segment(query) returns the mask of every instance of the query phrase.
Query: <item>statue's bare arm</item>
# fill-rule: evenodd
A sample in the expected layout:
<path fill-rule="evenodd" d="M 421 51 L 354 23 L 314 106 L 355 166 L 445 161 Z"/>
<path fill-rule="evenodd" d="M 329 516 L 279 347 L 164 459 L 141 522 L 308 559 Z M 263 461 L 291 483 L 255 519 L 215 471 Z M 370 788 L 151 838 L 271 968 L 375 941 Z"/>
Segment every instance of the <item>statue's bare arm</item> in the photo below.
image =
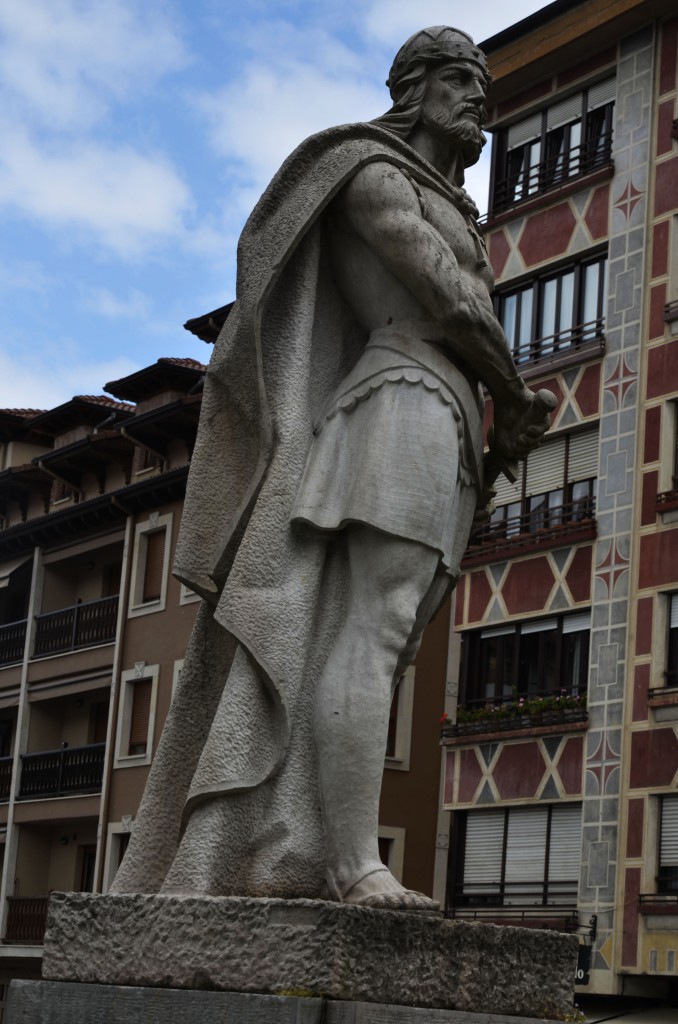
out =
<path fill-rule="evenodd" d="M 495 316 L 485 285 L 479 282 L 478 288 L 472 287 L 459 265 L 452 248 L 435 228 L 422 217 L 417 197 L 410 183 L 399 170 L 386 163 L 374 163 L 362 168 L 344 189 L 340 201 L 343 215 L 353 229 L 444 330 L 449 347 L 474 370 L 487 387 L 495 403 L 495 443 L 501 454 L 509 459 L 522 458 L 539 443 L 548 425 L 548 411 L 517 374 L 504 332 Z"/>

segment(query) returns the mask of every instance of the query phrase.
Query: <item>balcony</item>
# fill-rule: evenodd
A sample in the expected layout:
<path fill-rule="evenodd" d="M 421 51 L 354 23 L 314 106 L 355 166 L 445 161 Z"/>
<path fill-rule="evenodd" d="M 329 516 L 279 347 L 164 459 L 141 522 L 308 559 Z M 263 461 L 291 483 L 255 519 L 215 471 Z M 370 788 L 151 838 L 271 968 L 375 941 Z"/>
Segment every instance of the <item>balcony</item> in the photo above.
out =
<path fill-rule="evenodd" d="M 459 737 L 469 737 L 506 734 L 504 733 L 551 731 L 555 728 L 564 731 L 577 731 L 589 721 L 586 706 L 586 694 L 576 695 L 549 693 L 528 698 L 514 697 L 505 699 L 470 701 L 458 708 L 458 719 L 455 724 L 443 716 L 442 725 L 442 741 L 453 741 Z"/>
<path fill-rule="evenodd" d="M 67 747 L 45 752 L 21 755 L 22 767 L 18 799 L 38 799 L 101 792 L 105 755 L 105 742 L 78 747 Z"/>
<path fill-rule="evenodd" d="M 0 665 L 9 665 L 23 661 L 27 624 L 27 620 L 22 620 L 0 626 Z"/>
<path fill-rule="evenodd" d="M 8 915 L 6 932 L 4 942 L 18 944 L 42 944 L 46 927 L 49 897 L 32 897 L 26 898 L 8 897 Z"/>
<path fill-rule="evenodd" d="M 561 367 L 565 364 L 574 363 L 578 364 L 587 359 L 591 359 L 604 355 L 605 350 L 604 317 L 589 322 L 570 327 L 550 336 L 534 339 L 525 344 L 513 346 L 513 358 L 523 374 L 529 366 L 539 363 L 543 373 L 545 363 Z"/>
<path fill-rule="evenodd" d="M 568 502 L 560 506 L 551 508 L 540 507 L 525 513 L 508 518 L 496 523 L 489 523 L 473 536 L 463 558 L 462 568 L 493 561 L 500 557 L 515 557 L 525 551 L 532 552 L 576 543 L 596 538 L 595 509 L 595 499 L 591 497 Z"/>
<path fill-rule="evenodd" d="M 457 919 L 476 920 L 514 926 L 552 928 L 567 931 L 574 931 L 578 924 L 577 902 L 578 884 L 576 880 L 558 881 L 540 881 L 530 882 L 463 883 L 454 887 L 454 905 L 446 910 L 446 916 Z"/>
<path fill-rule="evenodd" d="M 5 757 L 0 757 L 0 802 L 9 800 L 11 793 L 11 787 L 13 759 L 10 755 Z"/>
<path fill-rule="evenodd" d="M 33 657 L 38 657 L 77 650 L 114 641 L 116 635 L 119 595 L 98 600 L 78 603 L 72 606 L 36 616 L 36 632 Z"/>
<path fill-rule="evenodd" d="M 612 130 L 600 134 L 579 146 L 572 147 L 566 155 L 558 154 L 547 160 L 542 160 L 526 169 L 521 168 L 496 183 L 491 217 L 495 218 L 501 213 L 547 192 L 561 191 L 588 175 L 610 169 L 612 148 Z"/>

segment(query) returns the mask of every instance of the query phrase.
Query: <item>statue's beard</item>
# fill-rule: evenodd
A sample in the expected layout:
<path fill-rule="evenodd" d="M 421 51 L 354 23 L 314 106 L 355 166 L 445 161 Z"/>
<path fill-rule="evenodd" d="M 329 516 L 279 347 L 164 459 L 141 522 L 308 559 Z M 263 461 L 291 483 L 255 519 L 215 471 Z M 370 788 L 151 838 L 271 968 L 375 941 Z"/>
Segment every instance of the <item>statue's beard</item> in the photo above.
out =
<path fill-rule="evenodd" d="M 444 136 L 450 147 L 460 152 L 464 167 L 469 167 L 476 163 L 487 140 L 479 125 L 471 121 L 462 119 L 453 111 L 448 108 L 441 108 L 433 110 L 424 108 L 422 112 L 422 122 L 436 134 Z"/>

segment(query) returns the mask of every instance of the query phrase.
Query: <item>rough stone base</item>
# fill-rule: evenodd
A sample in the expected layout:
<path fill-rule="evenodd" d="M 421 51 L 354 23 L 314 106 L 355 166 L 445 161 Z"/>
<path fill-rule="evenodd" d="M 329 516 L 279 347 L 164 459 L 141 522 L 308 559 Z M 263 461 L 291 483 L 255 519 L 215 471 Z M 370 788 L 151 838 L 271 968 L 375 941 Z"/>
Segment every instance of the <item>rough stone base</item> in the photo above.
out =
<path fill-rule="evenodd" d="M 537 1024 L 533 1018 L 409 1007 L 360 1002 L 334 1002 L 312 997 L 307 998 L 244 994 L 232 992 L 210 992 L 24 980 L 11 982 L 5 1014 L 6 1024 L 95 1024 L 128 1024 L 142 1021 L 146 1024 L 284 1024 Z"/>
<path fill-rule="evenodd" d="M 44 951 L 43 976 L 45 980 L 178 989 L 221 990 L 463 1010 L 534 1018 L 564 1015 L 573 1007 L 577 938 L 559 933 L 446 920 L 441 915 L 384 911 L 320 901 L 275 899 L 72 894 L 56 893 L 51 897 Z"/>

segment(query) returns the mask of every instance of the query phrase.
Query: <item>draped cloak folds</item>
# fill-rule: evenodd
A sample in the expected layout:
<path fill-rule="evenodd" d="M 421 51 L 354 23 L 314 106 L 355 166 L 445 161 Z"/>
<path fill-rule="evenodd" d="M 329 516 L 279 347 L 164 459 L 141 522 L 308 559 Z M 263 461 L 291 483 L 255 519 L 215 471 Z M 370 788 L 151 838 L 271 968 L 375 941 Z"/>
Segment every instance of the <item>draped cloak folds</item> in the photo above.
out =
<path fill-rule="evenodd" d="M 207 373 L 198 436 L 191 465 L 174 570 L 176 576 L 204 598 L 127 851 L 113 888 L 126 893 L 195 888 L 217 894 L 312 896 L 322 892 L 325 865 L 312 736 L 313 686 L 344 614 L 347 568 L 340 535 L 290 527 L 290 515 L 306 463 L 315 425 L 333 392 L 358 361 L 368 339 L 332 282 L 322 214 L 342 187 L 366 164 L 377 160 L 405 170 L 410 178 L 459 204 L 459 193 L 404 141 L 373 124 L 336 127 L 308 139 L 283 164 L 251 214 L 239 242 L 236 302 L 217 341 Z M 477 462 L 482 456 L 478 407 L 463 412 Z M 197 879 L 187 878 L 188 863 L 196 865 Z"/>

